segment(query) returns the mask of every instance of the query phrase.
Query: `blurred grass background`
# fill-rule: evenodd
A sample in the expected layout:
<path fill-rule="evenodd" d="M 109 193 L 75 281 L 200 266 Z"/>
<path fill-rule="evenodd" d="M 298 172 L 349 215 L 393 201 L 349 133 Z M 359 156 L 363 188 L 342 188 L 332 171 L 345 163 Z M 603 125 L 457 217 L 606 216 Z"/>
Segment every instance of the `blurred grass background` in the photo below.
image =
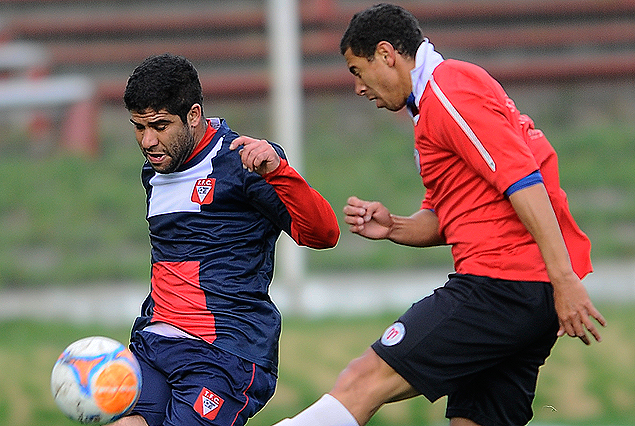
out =
<path fill-rule="evenodd" d="M 632 304 L 617 305 L 599 306 L 609 323 L 609 327 L 603 330 L 604 342 L 585 348 L 577 339 L 563 338 L 559 340 L 541 372 L 534 406 L 534 419 L 531 424 L 542 425 L 635 425 L 635 376 L 632 372 L 635 361 L 635 311 Z M 268 426 L 301 410 L 329 390 L 338 374 L 350 360 L 361 354 L 395 317 L 391 312 L 376 316 L 332 317 L 312 320 L 294 317 L 285 318 L 281 347 L 281 365 L 277 392 L 267 406 L 249 422 L 249 426 Z M 55 359 L 70 342 L 89 335 L 104 335 L 124 341 L 128 339 L 129 328 L 92 324 L 16 321 L 0 321 L 0 426 L 70 426 L 76 424 L 62 415 L 55 405 L 50 392 L 49 377 Z M 444 425 L 444 398 L 432 404 L 421 397 L 386 406 L 370 421 L 369 426 Z"/>
<path fill-rule="evenodd" d="M 132 134 L 127 113 L 122 109 L 107 107 L 101 114 L 102 149 L 97 157 L 73 155 L 53 149 L 45 154 L 29 155 L 22 134 L 0 135 L 0 227 L 0 287 L 35 287 L 45 285 L 113 281 L 146 281 L 148 276 L 149 249 L 143 192 L 139 177 L 142 158 Z M 308 251 L 309 273 L 364 269 L 395 270 L 437 267 L 452 269 L 448 248 L 418 250 L 398 246 L 387 242 L 367 242 L 347 232 L 341 211 L 349 195 L 380 200 L 396 214 L 410 214 L 418 209 L 424 192 L 413 161 L 412 125 L 405 113 L 394 114 L 375 110 L 373 106 L 353 97 L 314 96 L 306 100 L 304 174 L 308 181 L 330 201 L 339 218 L 343 233 L 337 248 L 326 251 Z M 562 185 L 568 194 L 572 211 L 579 224 L 593 241 L 593 260 L 632 260 L 635 254 L 635 121 L 626 116 L 586 121 L 584 117 L 557 117 L 556 112 L 562 114 L 557 105 L 529 112 L 559 153 Z M 250 100 L 206 104 L 206 114 L 223 116 L 236 131 L 256 137 L 270 137 L 266 102 Z M 516 101 L 523 112 L 523 103 Z"/>
<path fill-rule="evenodd" d="M 37 288 L 111 282 L 148 282 L 149 247 L 144 212 L 144 195 L 138 178 L 142 159 L 132 135 L 126 111 L 110 107 L 102 112 L 101 131 L 104 135 L 100 155 L 95 158 L 67 154 L 55 149 L 40 155 L 25 154 L 23 135 L 0 135 L 0 227 L 0 289 Z M 417 209 L 424 193 L 412 159 L 412 129 L 408 116 L 377 111 L 363 100 L 352 97 L 313 97 L 307 100 L 304 175 L 332 204 L 341 219 L 341 208 L 349 195 L 381 200 L 395 212 L 407 215 Z M 589 122 L 573 117 L 562 118 L 553 111 L 536 109 L 532 115 L 560 153 L 562 185 L 569 194 L 572 211 L 593 242 L 593 261 L 631 261 L 635 252 L 635 152 L 635 121 L 598 118 Z M 588 348 L 571 339 L 560 339 L 542 372 L 534 405 L 536 424 L 585 425 L 635 425 L 635 356 L 634 305 L 627 301 L 599 306 L 610 324 L 603 332 L 605 341 Z M 254 426 L 271 424 L 304 408 L 330 388 L 340 370 L 377 338 L 398 313 L 382 313 L 359 317 L 304 318 L 285 315 L 281 354 L 280 383 L 274 400 L 249 423 Z M 82 336 L 102 334 L 127 342 L 130 327 L 112 327 L 95 323 L 76 324 L 14 320 L 0 322 L 0 426 L 71 425 L 54 406 L 48 384 L 51 366 L 65 346 Z M 451 271 L 451 261 L 447 248 L 419 250 L 363 240 L 348 233 L 342 221 L 342 239 L 335 250 L 309 252 L 309 273 L 340 271 L 438 268 Z M 444 400 L 431 404 L 421 398 L 384 407 L 370 426 L 444 425 Z M 206 105 L 207 115 L 222 115 L 239 133 L 268 138 L 268 119 L 263 101 L 229 101 Z"/>
<path fill-rule="evenodd" d="M 0 116 L 0 299 L 5 291 L 130 283 L 148 286 L 149 254 L 144 197 L 139 177 L 142 158 L 134 140 L 127 112 L 113 98 L 99 110 L 100 147 L 97 156 L 81 156 L 61 150 L 56 136 L 34 143 L 25 129 L 4 125 L 16 117 Z M 347 232 L 340 213 L 348 195 L 380 200 L 396 214 L 409 214 L 417 210 L 424 192 L 413 161 L 412 123 L 405 113 L 390 114 L 349 93 L 310 94 L 305 103 L 303 176 L 330 201 L 340 220 L 343 235 L 335 250 L 308 252 L 308 273 L 453 269 L 448 248 L 417 250 L 383 242 L 368 242 Z M 629 73 L 615 79 L 585 79 L 583 68 L 565 80 L 553 81 L 539 74 L 527 84 L 504 85 L 522 112 L 530 114 L 560 154 L 562 187 L 567 191 L 574 216 L 593 242 L 593 262 L 633 264 L 635 249 L 635 86 Z M 144 44 L 165 38 L 176 49 L 208 43 L 212 61 L 195 48 L 195 64 L 209 76 L 213 65 L 229 65 L 211 36 L 215 34 L 251 43 L 262 25 L 217 30 L 177 25 L 165 30 L 153 24 L 169 21 L 156 16 L 170 10 L 178 20 L 185 4 L 150 2 L 136 4 L 120 2 L 32 2 L 2 1 L 3 18 L 18 23 L 6 26 L 17 40 L 38 41 L 58 54 L 53 73 L 80 72 L 108 78 L 127 75 L 141 59 L 123 54 L 91 55 L 107 46 L 139 47 L 140 56 L 153 53 Z M 424 23 L 445 56 L 499 64 L 496 59 L 552 57 L 566 68 L 577 56 L 614 48 L 615 65 L 627 61 L 632 47 L 629 29 L 612 32 L 618 39 L 611 41 L 584 11 L 598 7 L 601 20 L 609 24 L 630 19 L 628 6 L 620 17 L 619 7 L 629 4 L 586 2 L 556 5 L 521 2 L 507 12 L 497 4 L 476 16 L 443 14 Z M 623 303 L 604 303 L 599 307 L 609 322 L 602 343 L 585 349 L 577 340 L 560 339 L 542 372 L 534 405 L 536 424 L 635 426 L 635 347 L 633 302 L 625 299 Z M 377 338 L 398 313 L 369 314 L 362 317 L 303 318 L 284 315 L 279 389 L 270 404 L 249 423 L 253 426 L 269 425 L 304 408 L 330 388 L 340 370 Z M 49 392 L 49 371 L 60 352 L 72 341 L 88 335 L 104 334 L 127 342 L 129 328 L 95 323 L 69 324 L 56 321 L 0 320 L 0 426 L 73 425 L 56 410 Z M 254 93 L 225 100 L 206 99 L 206 115 L 225 117 L 233 130 L 256 137 L 271 138 L 269 103 Z M 443 399 L 432 405 L 419 398 L 383 408 L 370 426 L 445 424 Z M 579 30 L 567 45 L 538 43 L 514 30 L 514 25 L 560 36 L 572 27 Z M 91 33 L 104 16 L 123 5 L 137 21 L 126 31 L 119 25 L 127 13 L 115 15 L 114 28 Z M 333 58 L 314 50 L 308 62 L 315 64 L 334 62 L 346 72 L 334 46 Z M 318 23 L 304 23 L 310 31 L 330 29 L 340 35 L 347 17 L 323 27 Z M 76 50 L 94 58 L 80 65 L 63 59 Z M 233 7 L 257 2 L 198 2 L 209 10 L 223 4 Z M 267 61 L 265 55 L 245 58 L 250 66 Z M 87 35 L 76 29 L 75 23 L 89 22 Z M 317 0 L 304 5 L 352 4 Z M 427 14 L 435 8 L 411 2 Z M 483 41 L 503 43 L 488 51 Z M 461 10 L 473 2 L 450 2 Z M 318 10 L 318 16 L 329 19 L 328 9 Z M 515 71 L 537 71 L 530 65 Z M 17 122 L 29 120 L 19 112 Z"/>

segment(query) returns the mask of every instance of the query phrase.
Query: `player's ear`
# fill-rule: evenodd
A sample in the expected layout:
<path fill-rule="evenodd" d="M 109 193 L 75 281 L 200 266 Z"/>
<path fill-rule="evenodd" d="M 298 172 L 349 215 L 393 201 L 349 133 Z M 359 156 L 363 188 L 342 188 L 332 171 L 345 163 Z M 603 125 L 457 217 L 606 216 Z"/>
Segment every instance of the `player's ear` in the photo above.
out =
<path fill-rule="evenodd" d="M 201 105 L 197 103 L 195 103 L 191 108 L 187 115 L 188 124 L 189 126 L 194 127 L 198 126 L 202 118 L 202 114 L 203 114 Z"/>
<path fill-rule="evenodd" d="M 391 67 L 395 64 L 396 60 L 396 56 L 398 53 L 395 49 L 392 44 L 387 41 L 380 41 L 377 45 L 375 53 L 376 61 L 377 59 L 381 60 Z"/>

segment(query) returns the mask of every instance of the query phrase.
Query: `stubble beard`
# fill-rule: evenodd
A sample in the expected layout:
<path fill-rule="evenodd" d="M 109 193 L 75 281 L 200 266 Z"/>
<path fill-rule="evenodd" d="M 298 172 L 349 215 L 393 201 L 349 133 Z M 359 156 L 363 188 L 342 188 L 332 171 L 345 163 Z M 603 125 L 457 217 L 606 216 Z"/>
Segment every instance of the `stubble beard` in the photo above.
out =
<path fill-rule="evenodd" d="M 180 166 L 184 164 L 193 151 L 195 146 L 195 141 L 194 136 L 188 127 L 184 126 L 182 131 L 178 133 L 177 137 L 172 146 L 168 149 L 166 149 L 166 154 L 170 161 L 162 167 L 156 167 L 153 165 L 155 171 L 162 174 L 167 174 L 175 172 Z"/>

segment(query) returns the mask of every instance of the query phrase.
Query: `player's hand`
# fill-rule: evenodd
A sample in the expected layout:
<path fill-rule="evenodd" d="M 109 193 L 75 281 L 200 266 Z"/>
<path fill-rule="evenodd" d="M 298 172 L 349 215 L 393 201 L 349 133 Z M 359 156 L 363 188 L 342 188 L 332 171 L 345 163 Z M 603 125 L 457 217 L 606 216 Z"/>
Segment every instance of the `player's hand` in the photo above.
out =
<path fill-rule="evenodd" d="M 565 283 L 560 283 L 554 286 L 554 297 L 556 310 L 559 318 L 560 326 L 558 333 L 558 337 L 562 337 L 566 334 L 572 337 L 577 337 L 588 346 L 591 342 L 586 332 L 588 331 L 596 341 L 601 342 L 601 335 L 591 319 L 592 317 L 601 325 L 606 327 L 606 321 L 599 311 L 593 305 L 582 283 L 576 276 Z"/>
<path fill-rule="evenodd" d="M 343 210 L 345 217 L 345 222 L 350 225 L 349 230 L 364 237 L 371 239 L 386 239 L 390 234 L 393 224 L 393 220 L 388 209 L 379 202 L 373 202 L 361 200 L 353 195 L 347 200 L 347 204 Z"/>
<path fill-rule="evenodd" d="M 251 172 L 254 171 L 261 176 L 273 171 L 280 165 L 281 159 L 273 147 L 268 141 L 260 139 L 256 139 L 246 136 L 239 136 L 231 142 L 229 149 L 234 150 L 240 147 L 239 154 L 244 167 Z"/>

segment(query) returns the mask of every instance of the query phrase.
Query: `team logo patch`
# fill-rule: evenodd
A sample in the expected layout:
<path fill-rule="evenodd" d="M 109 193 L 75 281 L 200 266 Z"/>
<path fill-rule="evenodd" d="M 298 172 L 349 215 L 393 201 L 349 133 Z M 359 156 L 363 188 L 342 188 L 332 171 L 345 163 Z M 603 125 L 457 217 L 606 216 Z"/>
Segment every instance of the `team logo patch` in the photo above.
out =
<path fill-rule="evenodd" d="M 224 400 L 217 395 L 206 388 L 203 388 L 196 401 L 194 407 L 195 411 L 204 418 L 211 420 L 215 419 L 220 409 L 224 402 Z"/>
<path fill-rule="evenodd" d="M 191 197 L 191 201 L 201 205 L 205 204 L 209 204 L 213 201 L 213 197 L 215 184 L 215 178 L 207 178 L 203 179 L 198 179 L 195 184 Z"/>
<path fill-rule="evenodd" d="M 405 336 L 406 331 L 403 323 L 397 322 L 386 329 L 381 339 L 381 343 L 385 346 L 393 346 L 401 342 Z"/>

